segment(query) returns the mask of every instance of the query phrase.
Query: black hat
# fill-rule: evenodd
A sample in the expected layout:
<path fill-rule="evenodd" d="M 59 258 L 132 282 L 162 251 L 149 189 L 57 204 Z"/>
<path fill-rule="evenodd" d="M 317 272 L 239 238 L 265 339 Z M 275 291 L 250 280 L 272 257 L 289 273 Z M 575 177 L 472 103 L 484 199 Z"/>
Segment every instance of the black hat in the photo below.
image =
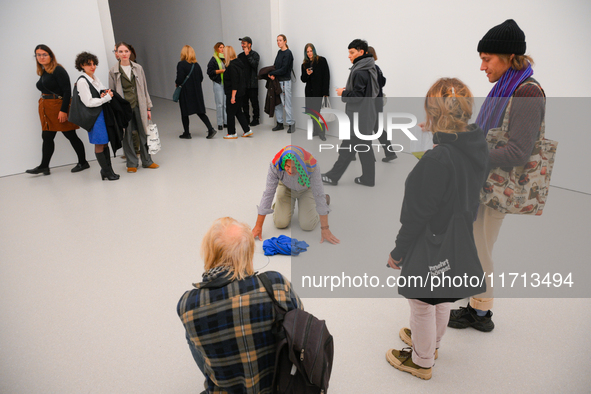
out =
<path fill-rule="evenodd" d="M 240 41 L 244 41 L 250 43 L 252 46 L 252 39 L 250 37 L 246 36 L 242 38 L 239 38 Z"/>
<path fill-rule="evenodd" d="M 503 54 L 509 54 L 524 55 L 526 50 L 525 34 L 524 33 L 513 19 L 509 19 L 501 24 L 491 28 L 479 42 L 476 50 L 480 53 Z"/>

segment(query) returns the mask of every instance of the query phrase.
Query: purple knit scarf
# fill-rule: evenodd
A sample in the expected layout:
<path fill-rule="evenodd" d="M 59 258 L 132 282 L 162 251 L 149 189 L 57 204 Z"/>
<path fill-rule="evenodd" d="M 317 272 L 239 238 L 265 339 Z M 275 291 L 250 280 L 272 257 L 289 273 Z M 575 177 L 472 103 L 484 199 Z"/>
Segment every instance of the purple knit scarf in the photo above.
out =
<path fill-rule="evenodd" d="M 504 110 L 517 87 L 534 74 L 530 63 L 528 67 L 518 71 L 510 67 L 502 76 L 489 93 L 483 104 L 478 115 L 476 122 L 484 131 L 486 135 L 491 128 L 498 127 Z"/>

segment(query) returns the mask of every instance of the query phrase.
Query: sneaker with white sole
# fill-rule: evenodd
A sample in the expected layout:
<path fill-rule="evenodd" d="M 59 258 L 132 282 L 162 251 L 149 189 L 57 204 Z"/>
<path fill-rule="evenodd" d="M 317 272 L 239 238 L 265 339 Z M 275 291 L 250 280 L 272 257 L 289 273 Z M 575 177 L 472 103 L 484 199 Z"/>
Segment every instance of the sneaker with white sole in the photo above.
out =
<path fill-rule="evenodd" d="M 249 131 L 243 134 L 242 137 L 248 137 L 253 135 L 253 134 L 252 130 L 249 130 Z"/>
<path fill-rule="evenodd" d="M 228 134 L 223 137 L 225 139 L 237 139 L 237 135 L 235 134 Z"/>
<path fill-rule="evenodd" d="M 399 332 L 400 339 L 406 344 L 412 347 L 413 346 L 410 328 L 404 327 Z M 434 359 L 436 360 L 438 357 L 438 349 L 435 350 Z"/>
<path fill-rule="evenodd" d="M 387 361 L 395 368 L 401 371 L 411 373 L 412 375 L 422 379 L 427 380 L 431 379 L 432 375 L 432 368 L 423 368 L 415 364 L 412 360 L 412 348 L 405 348 L 401 350 L 391 349 L 387 350 L 386 357 Z"/>

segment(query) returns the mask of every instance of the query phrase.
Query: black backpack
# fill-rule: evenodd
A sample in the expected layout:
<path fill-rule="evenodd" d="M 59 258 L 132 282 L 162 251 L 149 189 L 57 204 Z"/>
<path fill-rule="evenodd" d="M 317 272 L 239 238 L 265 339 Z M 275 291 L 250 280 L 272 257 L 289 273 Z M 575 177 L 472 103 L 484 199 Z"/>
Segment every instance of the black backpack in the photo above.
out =
<path fill-rule="evenodd" d="M 288 311 L 281 307 L 274 296 L 271 282 L 265 274 L 261 272 L 258 276 L 274 304 L 276 314 L 273 331 L 277 343 L 275 367 L 273 382 L 273 394 L 326 394 L 332 368 L 334 351 L 333 346 L 333 338 L 327 328 L 324 320 L 319 320 L 311 314 L 300 309 L 295 309 Z"/>

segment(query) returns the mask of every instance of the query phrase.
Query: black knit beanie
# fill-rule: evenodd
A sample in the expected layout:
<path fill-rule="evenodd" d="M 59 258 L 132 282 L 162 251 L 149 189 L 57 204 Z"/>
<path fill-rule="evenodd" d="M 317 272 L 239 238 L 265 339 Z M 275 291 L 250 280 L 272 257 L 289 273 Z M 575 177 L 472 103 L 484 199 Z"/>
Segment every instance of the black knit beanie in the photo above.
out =
<path fill-rule="evenodd" d="M 491 28 L 479 42 L 477 50 L 480 53 L 503 54 L 507 54 L 524 55 L 526 50 L 525 34 L 524 33 L 513 19 L 509 19 L 501 24 Z"/>

